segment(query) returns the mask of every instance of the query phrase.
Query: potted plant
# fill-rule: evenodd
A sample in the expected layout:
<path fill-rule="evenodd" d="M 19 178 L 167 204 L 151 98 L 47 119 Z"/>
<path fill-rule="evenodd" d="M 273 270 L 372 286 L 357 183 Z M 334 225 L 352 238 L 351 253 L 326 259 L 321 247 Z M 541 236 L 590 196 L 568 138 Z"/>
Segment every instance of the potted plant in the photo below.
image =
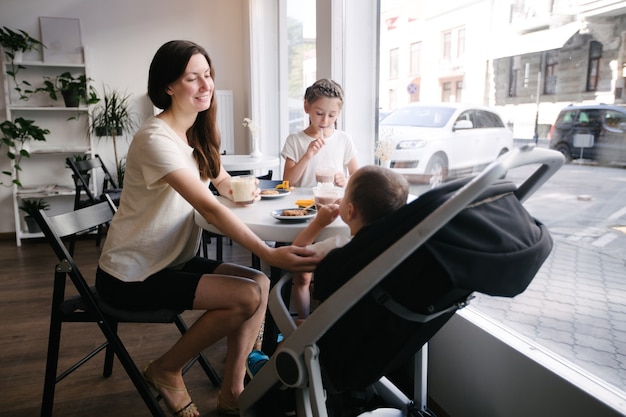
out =
<path fill-rule="evenodd" d="M 29 158 L 30 154 L 25 146 L 29 140 L 46 141 L 46 136 L 50 131 L 35 125 L 33 120 L 28 120 L 21 117 L 17 117 L 14 122 L 9 120 L 0 123 L 0 131 L 3 135 L 0 139 L 0 147 L 7 146 L 6 156 L 12 161 L 13 171 L 3 171 L 3 173 L 11 178 L 11 182 L 19 187 L 23 186 L 19 180 L 20 162 L 23 157 Z"/>
<path fill-rule="evenodd" d="M 117 165 L 117 176 L 118 186 L 120 189 L 123 188 L 123 185 L 126 167 L 126 158 L 125 157 L 121 159 L 120 159 Z"/>
<path fill-rule="evenodd" d="M 11 69 L 6 71 L 8 75 L 13 81 L 15 85 L 14 89 L 18 93 L 20 100 L 28 100 L 28 94 L 34 93 L 30 88 L 30 83 L 27 81 L 18 82 L 16 76 L 20 69 L 26 68 L 18 63 L 23 60 L 23 53 L 33 50 L 41 50 L 42 47 L 46 47 L 40 41 L 32 37 L 26 32 L 22 30 L 15 31 L 3 26 L 0 30 L 0 45 L 3 47 L 4 53 L 7 58 Z"/>
<path fill-rule="evenodd" d="M 20 210 L 24 211 L 25 214 L 24 219 L 27 225 L 28 231 L 31 233 L 35 233 L 42 232 L 35 218 L 35 214 L 40 210 L 49 210 L 50 206 L 48 202 L 41 198 L 37 199 L 23 199 L 19 207 Z"/>
<path fill-rule="evenodd" d="M 135 115 L 129 108 L 131 95 L 124 94 L 114 89 L 104 86 L 103 89 L 102 99 L 93 109 L 91 113 L 91 130 L 97 137 L 111 137 L 113 142 L 114 154 L 120 187 L 122 182 L 119 177 L 120 173 L 123 172 L 122 165 L 123 161 L 118 156 L 116 141 L 118 137 L 122 137 L 126 133 L 131 133 L 137 128 L 137 120 Z"/>
<path fill-rule="evenodd" d="M 35 93 L 40 92 L 44 92 L 48 94 L 51 99 L 56 100 L 59 98 L 57 93 L 61 93 L 65 103 L 66 107 L 79 107 L 81 100 L 87 104 L 95 104 L 100 100 L 94 88 L 87 82 L 92 80 L 84 75 L 73 76 L 70 72 L 65 72 L 53 78 L 44 77 L 44 86 L 36 89 Z"/>

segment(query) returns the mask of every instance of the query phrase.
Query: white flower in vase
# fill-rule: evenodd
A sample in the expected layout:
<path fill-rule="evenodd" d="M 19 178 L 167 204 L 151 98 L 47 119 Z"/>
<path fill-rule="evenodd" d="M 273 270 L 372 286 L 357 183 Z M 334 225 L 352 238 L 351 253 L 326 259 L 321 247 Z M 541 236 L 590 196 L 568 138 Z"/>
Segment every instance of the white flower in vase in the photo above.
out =
<path fill-rule="evenodd" d="M 375 152 L 375 155 L 380 161 L 381 166 L 389 167 L 392 153 L 393 149 L 393 144 L 391 140 L 386 139 L 384 140 L 380 140 L 377 145 Z"/>
<path fill-rule="evenodd" d="M 260 127 L 252 120 L 248 118 L 244 118 L 243 122 L 243 126 L 249 128 L 252 138 L 252 147 L 251 151 L 250 156 L 254 158 L 258 158 L 262 156 L 260 151 L 259 140 Z"/>

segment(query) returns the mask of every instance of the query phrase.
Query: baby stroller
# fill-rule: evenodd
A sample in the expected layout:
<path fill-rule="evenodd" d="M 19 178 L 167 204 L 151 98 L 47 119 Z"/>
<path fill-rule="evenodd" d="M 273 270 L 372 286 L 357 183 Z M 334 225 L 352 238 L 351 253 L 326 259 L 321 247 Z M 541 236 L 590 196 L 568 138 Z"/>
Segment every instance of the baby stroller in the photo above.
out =
<path fill-rule="evenodd" d="M 333 251 L 319 264 L 315 272 L 314 296 L 322 302 L 300 327 L 296 327 L 282 296 L 284 286 L 291 278 L 288 273 L 275 285 L 270 294 L 269 310 L 285 339 L 246 387 L 239 400 L 242 416 L 259 416 L 280 415 L 266 409 L 265 403 L 273 404 L 272 394 L 290 392 L 295 399 L 295 415 L 302 416 L 355 415 L 332 409 L 330 401 L 343 393 L 373 388 L 384 407 L 362 414 L 370 416 L 434 416 L 425 406 L 425 375 L 422 381 L 413 381 L 423 392 L 423 398 L 413 401 L 387 377 L 412 358 L 425 370 L 424 355 L 415 355 L 456 311 L 467 304 L 475 291 L 494 296 L 512 297 L 524 291 L 552 249 L 552 241 L 546 227 L 529 215 L 521 204 L 562 166 L 564 159 L 558 152 L 527 146 L 505 154 L 474 178 L 457 180 L 426 193 L 396 212 L 359 232 L 349 244 Z M 511 168 L 537 163 L 538 168 L 519 186 L 502 179 Z"/>

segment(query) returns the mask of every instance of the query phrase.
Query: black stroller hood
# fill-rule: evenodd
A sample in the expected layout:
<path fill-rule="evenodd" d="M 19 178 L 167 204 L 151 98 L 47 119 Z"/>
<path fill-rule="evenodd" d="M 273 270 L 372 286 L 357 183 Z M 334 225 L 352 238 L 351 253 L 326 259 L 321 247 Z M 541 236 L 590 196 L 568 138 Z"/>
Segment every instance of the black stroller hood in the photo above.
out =
<path fill-rule="evenodd" d="M 448 309 L 456 304 L 462 304 L 476 291 L 491 295 L 513 297 L 525 290 L 552 249 L 552 240 L 545 226 L 530 216 L 514 193 L 518 188 L 509 181 L 501 181 L 490 186 L 477 198 L 428 239 L 397 266 L 389 271 L 373 292 L 360 300 L 343 317 L 339 319 L 319 341 L 321 353 L 320 358 L 327 382 L 338 391 L 367 386 L 405 361 L 413 354 L 453 315 L 454 311 L 447 311 L 434 319 L 421 323 L 399 316 L 384 305 L 390 299 L 412 313 L 430 315 Z M 348 245 L 331 252 L 317 267 L 314 277 L 314 297 L 322 301 L 413 228 L 469 181 L 464 179 L 451 182 L 424 194 L 414 201 L 378 222 L 361 230 Z M 371 344 L 374 339 L 380 345 L 375 358 L 371 352 L 361 358 L 359 346 L 365 343 Z"/>

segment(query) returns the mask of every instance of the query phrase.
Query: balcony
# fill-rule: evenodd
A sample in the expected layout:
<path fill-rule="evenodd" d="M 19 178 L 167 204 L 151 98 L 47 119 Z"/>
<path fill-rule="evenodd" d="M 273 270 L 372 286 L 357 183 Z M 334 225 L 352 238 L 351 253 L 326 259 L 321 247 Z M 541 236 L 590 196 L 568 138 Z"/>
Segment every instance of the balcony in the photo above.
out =
<path fill-rule="evenodd" d="M 584 18 L 610 16 L 620 15 L 626 13 L 626 3 L 622 0 L 578 0 L 578 12 L 580 16 Z"/>

